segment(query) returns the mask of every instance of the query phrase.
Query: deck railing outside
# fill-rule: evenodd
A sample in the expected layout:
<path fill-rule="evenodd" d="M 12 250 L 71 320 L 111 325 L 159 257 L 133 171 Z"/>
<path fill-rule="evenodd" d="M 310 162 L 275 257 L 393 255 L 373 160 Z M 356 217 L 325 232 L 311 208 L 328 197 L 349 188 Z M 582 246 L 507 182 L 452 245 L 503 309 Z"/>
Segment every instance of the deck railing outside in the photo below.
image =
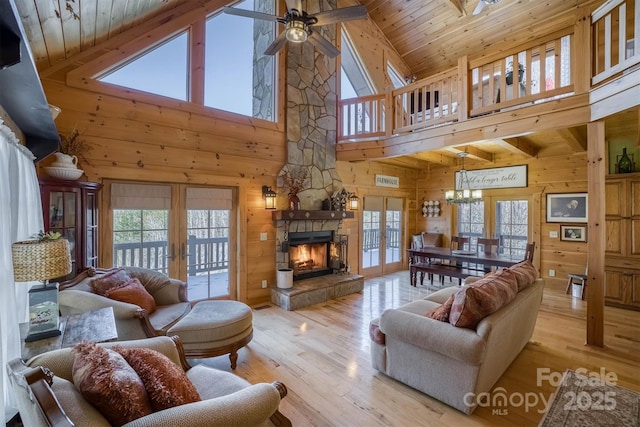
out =
<path fill-rule="evenodd" d="M 227 269 L 229 265 L 229 241 L 228 237 L 208 238 L 198 238 L 189 235 L 186 254 L 188 258 L 188 276 L 192 277 L 201 272 L 208 272 Z M 151 269 L 168 275 L 168 262 L 169 254 L 167 241 L 148 241 L 140 243 L 122 243 L 114 244 L 114 266 L 132 266 Z"/>

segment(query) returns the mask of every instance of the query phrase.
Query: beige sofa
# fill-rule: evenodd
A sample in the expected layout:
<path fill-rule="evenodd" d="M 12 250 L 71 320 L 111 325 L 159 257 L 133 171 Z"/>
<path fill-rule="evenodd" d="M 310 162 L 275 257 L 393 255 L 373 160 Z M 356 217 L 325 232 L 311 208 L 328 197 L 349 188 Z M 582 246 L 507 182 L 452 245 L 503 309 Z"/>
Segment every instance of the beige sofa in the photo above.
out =
<path fill-rule="evenodd" d="M 440 290 L 421 300 L 414 301 L 396 309 L 386 309 L 379 318 L 372 320 L 370 327 L 371 339 L 371 360 L 374 368 L 393 378 L 468 414 L 472 413 L 477 405 L 479 393 L 488 392 L 524 347 L 532 336 L 545 284 L 542 279 L 537 279 L 532 284 L 516 294 L 514 299 L 480 321 L 475 330 L 453 326 L 449 323 L 430 318 L 426 315 L 435 310 L 460 288 L 454 286 Z"/>

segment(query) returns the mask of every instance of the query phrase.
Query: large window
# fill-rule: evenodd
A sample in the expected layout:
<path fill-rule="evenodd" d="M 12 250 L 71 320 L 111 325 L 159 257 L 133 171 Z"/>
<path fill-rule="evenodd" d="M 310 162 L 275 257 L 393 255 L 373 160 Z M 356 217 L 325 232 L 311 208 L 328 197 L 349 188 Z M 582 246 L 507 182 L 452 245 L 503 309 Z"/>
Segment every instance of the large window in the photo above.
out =
<path fill-rule="evenodd" d="M 197 32 L 185 31 L 154 47 L 138 54 L 116 70 L 110 70 L 98 78 L 103 82 L 184 101 L 201 102 L 206 106 L 251 117 L 272 121 L 276 120 L 276 56 L 263 55 L 264 50 L 275 40 L 276 22 L 220 13 L 206 19 L 204 40 L 195 39 Z M 246 0 L 234 5 L 234 8 L 254 10 L 271 15 L 275 13 L 274 1 L 260 1 Z M 191 55 L 190 48 L 199 49 L 204 43 L 204 73 L 191 73 L 190 58 L 201 57 L 196 53 Z"/>
<path fill-rule="evenodd" d="M 187 100 L 187 71 L 188 34 L 185 32 L 138 57 L 115 71 L 100 78 L 101 81 L 138 90 L 181 100 Z"/>
<path fill-rule="evenodd" d="M 274 39 L 275 28 L 273 22 L 226 14 L 219 14 L 209 18 L 206 23 L 205 56 L 205 82 L 204 104 L 214 108 L 269 120 L 274 120 L 274 94 L 275 56 L 262 55 L 264 51 Z M 269 14 L 274 14 L 274 1 L 256 1 L 246 0 L 232 6 L 237 9 L 247 9 Z"/>

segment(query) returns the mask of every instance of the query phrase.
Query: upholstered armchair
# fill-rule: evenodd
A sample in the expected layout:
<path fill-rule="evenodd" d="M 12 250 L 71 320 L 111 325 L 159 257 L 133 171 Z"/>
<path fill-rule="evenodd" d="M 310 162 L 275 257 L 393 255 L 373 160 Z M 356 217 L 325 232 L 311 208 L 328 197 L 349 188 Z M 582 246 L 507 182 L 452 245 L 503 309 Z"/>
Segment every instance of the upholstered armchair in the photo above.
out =
<path fill-rule="evenodd" d="M 60 284 L 59 300 L 60 313 L 64 316 L 75 314 L 107 307 L 113 308 L 119 340 L 132 340 L 167 334 L 168 329 L 191 310 L 191 305 L 187 300 L 187 291 L 185 282 L 169 278 L 158 272 L 146 269 L 133 267 L 122 267 L 130 276 L 138 279 L 155 301 L 156 309 L 151 313 L 138 305 L 116 300 L 96 294 L 88 283 L 107 274 L 113 269 L 88 269 L 69 281 Z"/>
<path fill-rule="evenodd" d="M 191 368 L 187 363 L 178 337 L 156 337 L 142 340 L 97 344 L 107 348 L 117 345 L 128 348 L 149 348 L 162 353 L 183 370 L 200 395 L 201 401 L 163 409 L 124 424 L 127 427 L 188 426 L 192 427 L 207 426 L 291 426 L 290 421 L 278 411 L 279 402 L 286 396 L 287 389 L 281 382 L 252 384 L 230 373 L 200 365 Z M 101 413 L 85 399 L 73 382 L 73 368 L 75 356 L 70 347 L 45 353 L 29 360 L 26 364 L 18 358 L 8 363 L 8 370 L 23 424 L 27 427 L 52 426 L 56 427 L 79 426 L 105 427 L 111 425 Z"/>

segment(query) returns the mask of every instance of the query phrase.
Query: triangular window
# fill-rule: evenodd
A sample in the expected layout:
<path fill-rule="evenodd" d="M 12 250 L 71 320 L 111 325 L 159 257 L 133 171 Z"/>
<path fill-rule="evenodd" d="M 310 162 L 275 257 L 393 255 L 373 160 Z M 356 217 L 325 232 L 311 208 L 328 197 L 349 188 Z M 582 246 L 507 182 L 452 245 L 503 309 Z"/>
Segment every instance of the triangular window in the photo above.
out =
<path fill-rule="evenodd" d="M 179 35 L 136 58 L 114 71 L 100 78 L 100 81 L 151 93 L 185 101 L 187 100 L 187 70 L 188 34 L 185 32 Z"/>
<path fill-rule="evenodd" d="M 346 31 L 343 26 L 341 41 L 341 76 L 340 99 L 346 99 L 374 94 L 373 87 L 362 63 Z"/>

